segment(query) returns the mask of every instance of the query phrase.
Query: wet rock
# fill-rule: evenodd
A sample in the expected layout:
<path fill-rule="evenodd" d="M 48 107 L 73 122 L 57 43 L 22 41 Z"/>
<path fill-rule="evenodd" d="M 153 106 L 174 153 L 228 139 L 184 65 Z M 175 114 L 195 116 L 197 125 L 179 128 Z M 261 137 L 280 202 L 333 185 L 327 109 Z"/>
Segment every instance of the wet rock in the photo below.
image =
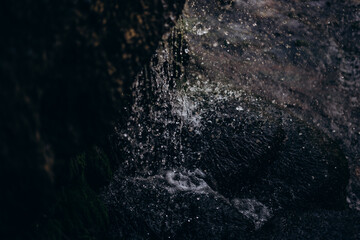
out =
<path fill-rule="evenodd" d="M 336 211 L 319 210 L 315 211 L 302 213 L 288 212 L 275 218 L 266 225 L 265 225 L 263 229 L 256 234 L 254 239 L 272 239 L 276 240 L 289 239 L 346 239 L 352 240 L 359 239 L 360 215 L 358 212 L 349 210 L 343 211 Z"/>
<path fill-rule="evenodd" d="M 221 1 L 223 6 L 219 6 L 218 1 L 190 0 L 184 12 L 185 34 L 194 63 L 194 72 L 201 73 L 204 79 L 214 82 L 230 82 L 234 88 L 246 90 L 282 106 L 311 126 L 315 126 L 339 143 L 349 161 L 351 179 L 347 195 L 350 204 L 353 209 L 358 209 L 360 180 L 356 173 L 359 163 L 359 123 L 358 112 L 360 88 L 359 67 L 359 3 L 351 0 L 343 1 L 330 0 L 304 1 L 273 1 L 269 0 L 253 1 L 238 0 L 234 1 Z M 203 28 L 211 28 L 207 34 L 198 35 L 196 31 L 199 21 Z"/>
<path fill-rule="evenodd" d="M 202 157 L 198 163 L 200 168 L 212 177 L 214 188 L 226 196 L 231 197 L 252 197 L 269 206 L 274 210 L 295 209 L 309 209 L 315 207 L 343 209 L 346 205 L 346 188 L 349 177 L 347 161 L 338 146 L 323 134 L 307 125 L 295 117 L 275 107 L 260 101 L 252 106 L 243 99 L 243 101 L 220 101 L 214 111 L 201 115 L 204 122 L 202 133 Z M 244 110 L 238 111 L 240 104 Z M 221 106 L 226 106 L 222 111 Z"/>
<path fill-rule="evenodd" d="M 148 149 L 156 155 L 166 156 L 170 159 L 148 157 L 137 162 L 135 153 L 133 161 L 124 162 L 109 188 L 104 193 L 104 198 L 109 207 L 115 236 L 134 239 L 175 238 L 197 239 L 201 238 L 224 239 L 240 239 L 244 235 L 246 240 L 256 235 L 269 220 L 290 211 L 302 212 L 313 209 L 334 209 L 341 210 L 346 208 L 346 186 L 349 178 L 347 162 L 339 147 L 323 134 L 280 108 L 245 93 L 238 93 L 236 98 L 224 94 L 217 100 L 217 93 L 200 86 L 195 92 L 198 106 L 191 111 L 199 113 L 200 125 L 194 125 L 191 113 L 183 119 L 177 140 L 183 148 L 178 151 L 169 145 L 165 148 L 154 148 Z M 165 143 L 171 140 L 165 136 L 170 132 L 166 131 L 163 136 L 161 132 L 149 142 L 161 141 Z M 141 145 L 142 154 L 146 153 L 146 140 Z M 197 221 L 186 222 L 185 219 L 192 219 L 198 217 Z M 179 121 L 179 117 L 173 111 L 173 117 Z M 228 218 L 221 217 L 225 211 Z M 129 166 L 136 171 L 129 171 Z"/>
<path fill-rule="evenodd" d="M 250 237 L 273 217 L 291 210 L 302 211 L 319 208 L 342 209 L 346 207 L 345 194 L 349 176 L 347 162 L 339 147 L 321 132 L 309 126 L 285 110 L 244 91 L 237 91 L 220 84 L 213 85 L 205 81 L 196 83 L 190 70 L 185 77 L 190 81 L 182 86 L 185 90 L 174 91 L 167 85 L 169 80 L 163 66 L 169 63 L 158 61 L 159 69 L 156 64 L 148 69 L 147 75 L 153 80 L 152 90 L 154 105 L 145 111 L 134 111 L 134 115 L 128 123 L 129 128 L 119 132 L 119 146 L 123 146 L 121 155 L 129 157 L 121 165 L 116 177 L 104 194 L 113 223 L 113 232 L 117 237 L 140 238 L 175 238 L 184 237 L 188 239 L 209 238 L 223 238 L 238 239 L 242 236 Z M 212 209 L 228 212 L 228 216 L 238 216 L 245 221 L 234 221 L 230 224 Z M 156 216 L 167 216 L 173 219 L 187 219 L 198 215 L 200 220 L 188 223 L 181 221 L 168 221 Z M 134 109 L 142 109 L 143 100 L 134 104 Z M 143 94 L 139 100 L 147 99 L 148 95 Z M 188 210 L 195 203 L 197 209 Z M 178 102 L 167 102 L 176 98 Z M 144 90 L 139 82 L 139 90 Z M 125 222 L 124 218 L 134 222 Z M 207 221 L 210 217 L 214 221 Z"/>
<path fill-rule="evenodd" d="M 112 223 L 112 234 L 114 239 L 124 238 L 127 239 L 201 239 L 205 238 L 218 239 L 247 239 L 246 237 L 254 228 L 253 223 L 233 206 L 227 199 L 213 191 L 202 178 L 204 174 L 198 170 L 193 172 L 189 171 L 179 171 L 181 172 L 168 171 L 164 173 L 146 178 L 139 177 L 131 178 L 117 178 L 111 183 L 104 196 L 105 201 L 108 205 L 110 216 Z"/>
<path fill-rule="evenodd" d="M 319 42 L 325 19 L 341 15 L 339 6 L 319 18 L 316 13 L 326 1 L 283 3 L 287 6 L 297 6 L 293 10 L 273 1 L 193 1 L 188 2 L 180 27 L 187 46 L 186 51 L 190 56 L 184 72 L 178 76 L 188 81 L 177 85 L 175 91 L 171 81 L 171 50 L 160 48 L 153 65 L 147 66 L 141 76 L 147 80 L 149 88 L 139 83 L 134 93 L 138 98 L 133 107 L 135 113 L 125 129 L 118 131 L 117 146 L 124 146 L 122 156 L 126 156 L 114 182 L 104 194 L 110 207 L 113 219 L 120 219 L 112 231 L 122 237 L 128 232 L 130 237 L 137 238 L 134 228 L 126 229 L 122 215 L 132 219 L 130 226 L 146 227 L 140 238 L 151 232 L 161 238 L 168 236 L 168 227 L 159 228 L 167 221 L 155 219 L 154 215 L 163 216 L 166 208 L 161 199 L 170 199 L 171 194 L 178 196 L 186 192 L 198 196 L 204 192 L 225 201 L 214 202 L 212 198 L 202 198 L 197 206 L 212 217 L 214 204 L 224 210 L 230 208 L 229 217 L 239 213 L 247 221 L 235 221 L 233 229 L 237 236 L 231 236 L 227 238 L 243 236 L 239 230 L 249 223 L 253 224 L 247 231 L 246 239 L 283 239 L 322 238 L 322 230 L 331 240 L 343 235 L 355 240 L 358 231 L 338 221 L 354 221 L 358 225 L 358 214 L 347 209 L 346 188 L 349 178 L 348 162 L 339 144 L 327 135 L 323 125 L 320 130 L 310 121 L 304 121 L 295 116 L 296 107 L 290 108 L 271 97 L 286 88 L 275 80 L 284 81 L 292 87 L 296 87 L 299 105 L 306 111 L 307 94 L 305 90 L 311 88 L 310 83 L 316 82 L 309 70 L 319 70 L 316 65 L 321 65 L 320 72 L 331 79 L 330 68 L 321 66 L 332 66 L 335 54 L 328 59 L 322 47 L 329 43 Z M 210 238 L 223 238 L 229 224 L 225 220 L 215 221 L 219 228 L 214 227 L 214 222 L 201 221 L 190 223 L 183 235 L 176 230 L 178 222 L 171 222 L 174 231 L 170 237 L 175 238 L 181 236 L 187 239 Z M 175 219 L 182 219 L 187 217 L 191 197 L 185 198 L 173 198 L 177 205 L 169 204 L 168 213 Z M 139 211 L 128 211 L 134 198 Z M 149 195 L 148 201 L 138 200 L 136 196 Z M 311 23 L 320 19 L 322 25 L 313 27 Z M 123 192 L 128 192 L 129 199 L 123 200 Z M 139 222 L 143 215 L 148 223 Z M 149 98 L 151 103 L 150 107 L 144 104 Z M 153 204 L 155 196 L 161 200 Z M 131 186 L 128 182 L 140 182 Z M 214 219 L 220 219 L 215 211 Z M 202 174 L 193 175 L 197 170 Z M 301 52 L 299 56 L 293 48 Z M 356 92 L 356 88 L 347 93 Z M 207 205 L 211 210 L 206 212 Z M 327 82 L 324 77 L 321 82 Z"/>

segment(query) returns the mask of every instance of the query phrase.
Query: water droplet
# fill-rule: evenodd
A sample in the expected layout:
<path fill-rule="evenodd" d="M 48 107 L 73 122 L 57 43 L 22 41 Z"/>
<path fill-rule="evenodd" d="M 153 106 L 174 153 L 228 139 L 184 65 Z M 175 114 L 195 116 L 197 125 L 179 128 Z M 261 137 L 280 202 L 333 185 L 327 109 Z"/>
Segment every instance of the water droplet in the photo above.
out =
<path fill-rule="evenodd" d="M 237 109 L 235 110 L 239 111 L 243 111 L 245 109 L 241 106 L 239 106 L 235 108 Z"/>

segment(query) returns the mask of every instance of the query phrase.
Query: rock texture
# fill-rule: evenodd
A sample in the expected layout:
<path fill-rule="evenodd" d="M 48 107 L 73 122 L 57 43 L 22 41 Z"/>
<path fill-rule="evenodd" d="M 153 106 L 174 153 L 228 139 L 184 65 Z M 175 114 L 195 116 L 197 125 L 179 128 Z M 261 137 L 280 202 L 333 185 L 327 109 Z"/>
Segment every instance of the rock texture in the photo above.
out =
<path fill-rule="evenodd" d="M 118 128 L 116 144 L 119 148 L 119 155 L 124 157 L 119 169 L 110 185 L 103 193 L 104 200 L 109 209 L 113 238 L 148 239 L 204 239 L 265 239 L 310 236 L 319 236 L 321 229 L 326 229 L 326 236 L 344 235 L 355 237 L 360 222 L 358 214 L 347 209 L 346 188 L 349 179 L 348 162 L 339 145 L 319 130 L 296 117 L 291 111 L 261 98 L 256 94 L 237 89 L 220 79 L 212 80 L 207 74 L 216 72 L 199 52 L 191 51 L 194 43 L 185 41 L 189 38 L 210 33 L 208 27 L 198 25 L 194 28 L 187 29 L 190 20 L 183 19 L 178 26 L 179 35 L 173 34 L 169 46 L 165 43 L 158 50 L 151 63 L 145 67 L 136 82 L 134 93 L 137 97 L 132 108 L 133 112 L 125 128 Z M 319 228 L 303 232 L 311 221 L 323 221 Z M 355 225 L 347 228 L 336 222 L 338 218 L 345 222 L 353 220 Z M 181 74 L 173 74 L 178 62 L 186 64 Z M 298 220 L 302 216 L 309 216 L 309 222 Z M 345 235 L 346 229 L 351 229 L 352 233 Z M 282 226 L 286 231 L 285 235 L 281 233 Z M 284 221 L 289 221 L 289 225 L 283 226 Z M 329 224 L 338 228 L 325 227 Z M 292 229 L 298 232 L 292 236 Z"/>
<path fill-rule="evenodd" d="M 214 1 L 190 0 L 184 13 L 188 28 L 187 40 L 192 53 L 196 58 L 196 65 L 203 67 L 203 78 L 214 82 L 219 81 L 231 83 L 236 88 L 252 92 L 287 109 L 309 124 L 319 128 L 333 139 L 341 144 L 346 156 L 349 160 L 351 177 L 348 194 L 348 200 L 353 209 L 359 209 L 359 189 L 360 184 L 359 163 L 360 136 L 359 125 L 359 96 L 360 92 L 359 49 L 360 32 L 359 27 L 359 2 L 351 0 L 342 1 L 334 0 L 300 1 L 274 1 L 270 0 L 252 1 L 239 0 L 229 1 Z"/>

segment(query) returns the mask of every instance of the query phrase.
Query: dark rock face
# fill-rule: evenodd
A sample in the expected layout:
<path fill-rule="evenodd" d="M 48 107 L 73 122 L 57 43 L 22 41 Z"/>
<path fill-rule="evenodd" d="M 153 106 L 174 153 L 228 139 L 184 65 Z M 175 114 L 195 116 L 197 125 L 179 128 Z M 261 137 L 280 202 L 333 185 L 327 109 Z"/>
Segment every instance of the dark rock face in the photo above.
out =
<path fill-rule="evenodd" d="M 191 52 L 195 57 L 196 66 L 202 66 L 202 76 L 212 82 L 221 81 L 231 83 L 234 87 L 252 92 L 270 101 L 282 106 L 309 124 L 318 128 L 339 143 L 349 161 L 350 173 L 351 178 L 348 191 L 349 202 L 352 208 L 358 209 L 360 189 L 359 153 L 360 145 L 359 117 L 358 112 L 360 90 L 359 71 L 360 34 L 359 27 L 359 3 L 353 0 L 279 1 L 264 0 L 258 1 L 248 1 L 244 0 L 224 1 L 219 5 L 218 1 L 190 0 L 184 13 L 186 19 L 188 32 L 186 36 Z"/>
<path fill-rule="evenodd" d="M 116 178 L 111 184 L 105 198 L 111 213 L 113 239 L 201 239 L 205 238 L 218 239 L 245 239 L 253 228 L 253 224 L 223 197 L 212 190 L 202 178 L 204 174 L 199 170 L 192 172 L 178 172 L 168 171 L 161 174 L 145 178 L 138 177 L 130 178 Z"/>
<path fill-rule="evenodd" d="M 329 218 L 324 221 L 336 222 L 329 210 L 346 210 L 346 188 L 349 177 L 347 161 L 339 146 L 318 130 L 308 125 L 284 109 L 243 91 L 237 91 L 220 84 L 212 84 L 200 76 L 204 74 L 204 69 L 193 65 L 195 56 L 191 56 L 185 72 L 179 76 L 189 81 L 174 90 L 172 86 L 173 56 L 172 51 L 166 48 L 160 48 L 151 65 L 147 66 L 137 81 L 137 86 L 134 92 L 138 97 L 133 106 L 133 114 L 125 129 L 119 129 L 117 146 L 121 146 L 119 156 L 126 156 L 115 178 L 102 195 L 109 210 L 114 239 L 122 238 L 135 239 L 199 239 L 203 238 L 216 239 L 270 239 L 278 234 L 270 231 L 267 227 L 273 225 L 280 229 L 283 219 L 290 213 L 297 216 L 316 209 Z M 338 212 L 340 219 L 358 219 L 357 215 Z M 287 227 L 299 229 L 306 226 L 294 222 Z M 186 49 L 181 46 L 179 52 L 186 53 Z M 285 235 L 280 234 L 278 239 L 286 239 Z M 150 107 L 145 102 L 152 102 Z"/>
<path fill-rule="evenodd" d="M 350 210 L 342 211 L 334 211 L 317 210 L 303 213 L 287 212 L 286 215 L 279 216 L 270 221 L 269 224 L 264 226 L 262 230 L 257 233 L 255 239 L 272 239 L 276 240 L 283 239 L 294 239 L 298 240 L 305 239 L 345 239 L 354 240 L 359 239 L 360 216 L 359 212 Z"/>
<path fill-rule="evenodd" d="M 347 161 L 338 146 L 323 134 L 307 125 L 295 117 L 268 103 L 259 100 L 252 102 L 251 97 L 245 96 L 217 101 L 208 93 L 208 99 L 197 109 L 204 109 L 200 116 L 202 125 L 198 128 L 191 124 L 182 126 L 177 141 L 181 142 L 183 149 L 179 150 L 168 143 L 167 149 L 153 147 L 152 151 L 169 158 L 156 158 L 136 155 L 129 161 L 123 164 L 108 189 L 104 193 L 104 198 L 109 210 L 114 239 L 120 238 L 137 239 L 199 239 L 203 238 L 218 239 L 249 239 L 260 234 L 257 230 L 272 217 L 273 225 L 279 222 L 276 217 L 294 211 L 303 212 L 315 209 L 333 209 L 342 210 L 346 208 L 346 186 L 349 178 Z M 153 137 L 155 141 L 166 142 L 166 136 L 161 133 Z M 141 149 L 136 150 L 146 152 L 146 142 L 140 142 Z M 185 152 L 185 157 L 181 159 L 180 154 Z M 136 137 L 136 142 L 145 140 Z M 179 116 L 172 116 L 180 122 Z M 146 126 L 150 122 L 138 124 Z"/>
<path fill-rule="evenodd" d="M 55 2 L 44 0 L 34 2 L 25 0 L 4 3 L 1 12 L 0 73 L 0 109 L 0 141 L 1 145 L 0 154 L 1 162 L 0 173 L 3 190 L 6 194 L 1 205 L 1 230 L 17 232 L 12 227 L 21 228 L 39 217 L 44 218 L 44 210 L 52 204 L 50 198 L 54 185 L 61 186 L 67 177 L 62 175 L 69 166 L 70 158 L 84 150 L 90 149 L 95 145 L 103 146 L 115 120 L 127 117 L 122 108 L 127 105 L 130 86 L 135 75 L 143 64 L 148 62 L 163 34 L 167 31 L 182 9 L 184 1 L 161 1 L 155 0 L 133 1 L 100 0 L 88 1 L 83 0 L 77 1 L 67 0 Z"/>
<path fill-rule="evenodd" d="M 338 144 L 324 134 L 296 117 L 300 116 L 332 137 L 338 137 L 353 170 L 358 156 L 358 130 L 355 125 L 358 119 L 358 45 L 353 44 L 359 33 L 355 1 L 277 1 L 205 0 L 189 1 L 179 33 L 175 31 L 149 62 L 162 36 L 170 27 L 185 2 L 152 0 L 134 1 L 97 0 L 59 1 L 52 3 L 42 0 L 35 3 L 28 1 L 7 2 L 3 5 L 1 25 L 5 36 L 0 43 L 0 60 L 1 78 L 0 87 L 1 121 L 0 180 L 6 193 L 1 206 L 0 231 L 12 234 L 11 238 L 30 239 L 49 220 L 52 232 L 59 231 L 58 238 L 100 238 L 107 233 L 86 226 L 106 225 L 107 214 L 92 188 L 99 190 L 111 173 L 106 156 L 94 144 L 104 147 L 115 118 L 119 121 L 117 145 L 121 165 L 113 180 L 102 196 L 108 208 L 111 226 L 110 236 L 115 239 L 308 239 L 355 239 L 359 237 L 360 217 L 358 213 L 347 209 L 345 189 L 349 178 L 348 163 Z M 67 221 L 64 225 L 48 216 L 57 189 L 56 214 L 65 217 Z M 138 76 L 132 100 L 130 96 L 132 81 L 143 66 L 143 72 Z M 358 171 L 352 170 L 352 188 L 358 186 Z M 272 104 L 251 94 L 233 89 L 246 89 L 270 100 Z M 349 202 L 356 208 L 356 194 L 353 189 Z M 76 154 L 89 148 L 94 151 L 69 160 Z M 223 87 L 215 82 L 232 83 L 235 87 Z M 63 233 L 60 226 L 65 225 L 74 232 Z M 130 102 L 134 104 L 130 114 L 124 110 Z M 72 208 L 80 208 L 73 219 Z"/>
<path fill-rule="evenodd" d="M 256 109 L 244 101 L 221 101 L 214 112 L 206 113 L 203 117 L 206 123 L 204 127 L 203 136 L 204 142 L 200 145 L 204 155 L 199 161 L 200 167 L 214 179 L 214 187 L 226 196 L 253 197 L 275 210 L 280 209 L 310 209 L 314 207 L 333 208 L 341 209 L 345 207 L 346 186 L 349 178 L 347 161 L 338 146 L 316 130 L 311 128 L 296 118 L 272 106 L 257 102 Z M 243 110 L 239 111 L 237 106 L 241 106 Z M 259 111 L 265 113 L 260 116 Z"/>
<path fill-rule="evenodd" d="M 232 88 L 246 90 L 271 102 L 280 105 L 286 114 L 271 113 L 269 117 L 262 113 L 259 118 L 271 119 L 271 115 L 286 119 L 277 126 L 269 122 L 256 125 L 257 120 L 249 121 L 250 126 L 265 127 L 265 136 L 257 137 L 265 144 L 272 143 L 270 147 L 280 151 L 271 151 L 280 161 L 269 164 L 256 164 L 251 165 L 249 159 L 255 159 L 264 153 L 262 145 L 248 151 L 249 157 L 242 166 L 248 166 L 250 171 L 244 171 L 247 177 L 266 173 L 258 183 L 240 191 L 244 195 L 256 195 L 256 199 L 277 209 L 277 205 L 283 207 L 280 211 L 276 211 L 269 227 L 261 230 L 262 234 L 254 239 L 358 239 L 360 218 L 358 214 L 360 193 L 359 146 L 358 110 L 359 102 L 359 3 L 355 1 L 241 1 L 213 1 L 194 0 L 188 2 L 184 15 L 184 24 L 187 31 L 185 35 L 192 61 L 189 67 L 196 81 L 225 82 L 230 84 Z M 218 133 L 214 130 L 212 135 L 219 139 L 209 146 L 209 151 L 227 160 L 225 165 L 226 171 L 217 175 L 222 182 L 228 174 L 236 175 L 238 165 L 227 153 L 251 145 L 235 136 L 236 129 L 226 127 Z M 340 164 L 343 170 L 334 173 L 335 166 L 322 161 L 314 161 L 314 157 L 318 159 L 344 159 L 344 154 L 349 163 L 350 181 L 346 180 L 348 174 L 344 162 Z M 352 210 L 331 211 L 327 209 L 342 209 L 345 198 Z M 235 180 L 228 182 L 220 187 L 227 189 L 237 184 Z M 336 180 L 326 180 L 325 175 L 330 169 Z M 220 137 L 222 133 L 236 140 L 235 144 Z M 332 139 L 323 138 L 314 127 L 318 128 Z M 252 143 L 255 139 L 247 138 L 249 130 L 243 126 L 245 137 Z M 343 153 L 335 149 L 333 141 L 341 147 Z M 241 177 L 237 177 L 240 187 L 245 182 Z M 290 115 L 294 115 L 306 122 L 300 122 Z M 229 103 L 224 101 L 223 108 L 228 109 Z M 209 162 L 217 158 L 208 154 Z M 347 192 L 344 198 L 344 187 L 347 183 Z M 265 112 L 272 111 L 270 106 Z M 275 180 L 269 182 L 266 177 Z M 258 136 L 260 131 L 253 131 Z M 340 184 L 332 185 L 332 181 Z M 239 106 L 245 105 L 240 101 Z M 218 125 L 213 123 L 208 126 Z M 307 163 L 309 168 L 305 170 Z"/>

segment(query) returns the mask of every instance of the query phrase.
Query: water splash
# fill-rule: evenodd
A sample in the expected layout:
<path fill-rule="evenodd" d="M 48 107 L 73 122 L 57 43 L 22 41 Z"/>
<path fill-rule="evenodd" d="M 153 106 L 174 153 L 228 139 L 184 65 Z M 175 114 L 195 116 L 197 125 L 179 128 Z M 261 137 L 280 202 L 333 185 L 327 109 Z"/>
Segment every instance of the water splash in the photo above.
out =
<path fill-rule="evenodd" d="M 119 127 L 117 133 L 118 146 L 125 161 L 117 176 L 128 176 L 126 181 L 135 182 L 153 182 L 154 187 L 158 181 L 162 182 L 162 188 L 166 189 L 169 194 L 177 195 L 186 192 L 197 195 L 210 194 L 230 206 L 236 211 L 253 221 L 258 228 L 269 218 L 270 214 L 266 207 L 255 200 L 251 202 L 237 199 L 231 200 L 214 190 L 208 182 L 211 177 L 197 167 L 199 161 L 201 161 L 204 149 L 189 146 L 188 137 L 192 139 L 192 144 L 196 143 L 196 138 L 201 138 L 208 124 L 206 114 L 219 112 L 219 107 L 225 107 L 230 100 L 240 101 L 245 100 L 250 104 L 255 105 L 259 99 L 240 90 L 232 90 L 231 86 L 220 82 L 212 83 L 198 75 L 186 81 L 182 81 L 185 76 L 177 61 L 179 55 L 187 55 L 190 51 L 185 44 L 176 46 L 180 51 L 174 49 L 174 40 L 164 42 L 153 57 L 150 65 L 146 66 L 136 79 L 133 90 L 134 102 L 131 111 L 131 115 L 125 127 Z M 233 106 L 235 111 L 248 111 L 245 104 L 240 106 Z M 260 212 L 256 212 L 260 205 L 264 207 Z"/>
<path fill-rule="evenodd" d="M 168 171 L 166 174 L 166 179 L 168 183 L 171 187 L 167 187 L 167 190 L 172 194 L 177 192 L 178 191 L 190 191 L 198 193 L 206 193 L 210 191 L 211 191 L 211 189 L 204 179 L 206 175 L 205 174 L 204 172 L 198 169 L 195 169 L 195 171 L 188 171 L 182 172 L 172 171 Z"/>
<path fill-rule="evenodd" d="M 232 200 L 233 205 L 243 214 L 254 222 L 256 230 L 257 229 L 259 229 L 266 221 L 272 217 L 272 214 L 270 209 L 266 206 L 260 202 L 255 199 L 237 199 L 237 198 Z"/>

